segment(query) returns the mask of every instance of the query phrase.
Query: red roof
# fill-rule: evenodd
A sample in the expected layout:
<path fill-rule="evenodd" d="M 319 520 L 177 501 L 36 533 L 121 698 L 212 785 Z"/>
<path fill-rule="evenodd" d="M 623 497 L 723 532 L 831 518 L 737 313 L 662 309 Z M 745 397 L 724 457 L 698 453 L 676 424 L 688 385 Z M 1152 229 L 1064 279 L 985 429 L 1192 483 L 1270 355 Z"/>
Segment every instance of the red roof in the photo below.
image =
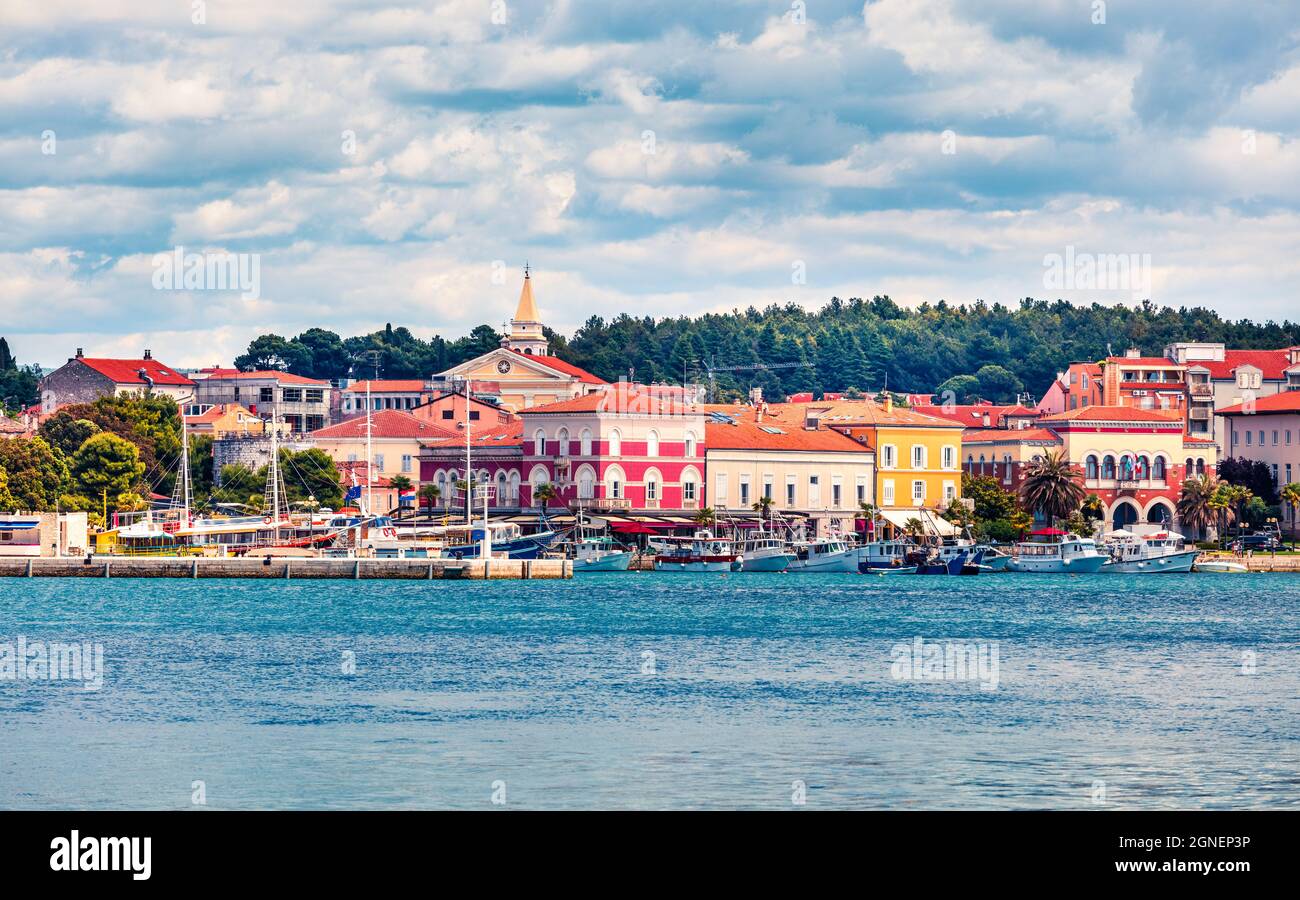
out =
<path fill-rule="evenodd" d="M 1163 356 L 1153 357 L 1119 357 L 1113 356 L 1106 359 L 1107 364 L 1113 366 L 1133 365 L 1142 366 L 1157 366 L 1180 369 L 1185 368 L 1184 364 L 1179 363 L 1172 359 Z"/>
<path fill-rule="evenodd" d="M 428 390 L 426 382 L 421 379 L 381 379 L 377 380 L 358 381 L 344 390 L 348 392 L 365 393 L 368 385 L 371 392 L 384 392 L 421 393 Z"/>
<path fill-rule="evenodd" d="M 329 381 L 311 379 L 281 370 L 256 370 L 244 371 L 231 368 L 223 368 L 218 367 L 202 371 L 208 372 L 208 378 L 215 380 L 258 380 L 273 379 L 282 384 L 293 384 L 328 387 Z"/>
<path fill-rule="evenodd" d="M 1019 429 L 984 429 L 964 432 L 962 438 L 963 445 L 970 443 L 996 443 L 1029 442 L 1060 443 L 1060 438 L 1056 433 L 1046 428 L 1023 428 Z"/>
<path fill-rule="evenodd" d="M 1231 379 L 1235 377 L 1236 369 L 1242 366 L 1251 366 L 1260 370 L 1264 378 L 1275 380 L 1282 380 L 1290 362 L 1287 348 L 1277 350 L 1226 350 L 1224 361 L 1197 361 L 1188 363 L 1188 368 L 1203 368 L 1209 371 L 1212 379 Z"/>
<path fill-rule="evenodd" d="M 966 405 L 921 405 L 912 407 L 916 412 L 957 422 L 969 427 L 980 427 L 986 414 L 989 418 L 990 425 L 995 427 L 1000 426 L 1006 416 L 1021 417 L 1035 417 L 1038 412 L 1018 404 L 1005 405 L 983 404 Z"/>
<path fill-rule="evenodd" d="M 1217 411 L 1217 415 L 1247 415 L 1265 413 L 1300 413 L 1300 390 L 1294 390 L 1255 399 L 1252 404 L 1243 403 Z"/>
<path fill-rule="evenodd" d="M 533 361 L 559 372 L 576 378 L 581 382 L 593 384 L 606 384 L 604 380 L 574 365 L 553 356 L 545 355 L 534 355 L 526 354 L 516 350 L 511 350 L 512 353 L 525 359 Z"/>
<path fill-rule="evenodd" d="M 79 361 L 117 384 L 148 384 L 140 374 L 141 369 L 155 385 L 194 386 L 193 381 L 154 359 L 117 359 L 78 357 Z"/>
<path fill-rule="evenodd" d="M 396 410 L 375 411 L 371 416 L 370 435 L 376 439 L 408 438 L 433 441 L 438 440 L 463 440 L 462 436 L 404 412 Z M 312 435 L 318 438 L 364 439 L 367 434 L 367 417 L 363 415 L 352 419 L 314 431 Z"/>
<path fill-rule="evenodd" d="M 575 398 L 527 408 L 520 411 L 521 416 L 539 413 L 599 412 L 603 411 L 651 415 L 680 414 L 684 412 L 699 413 L 698 407 L 685 405 L 670 398 L 661 397 L 642 385 L 624 382 L 620 382 Z"/>
<path fill-rule="evenodd" d="M 1125 406 L 1098 406 L 1094 405 L 1066 411 L 1046 416 L 1039 420 L 1041 424 L 1049 426 L 1055 423 L 1063 423 L 1080 421 L 1099 422 L 1160 423 L 1162 424 L 1181 423 L 1181 413 L 1177 410 L 1162 410 Z"/>
<path fill-rule="evenodd" d="M 706 437 L 705 446 L 710 449 L 729 449 L 822 452 L 870 452 L 870 447 L 834 429 L 822 429 L 812 430 L 771 419 L 759 422 L 752 418 L 731 424 L 707 420 L 705 425 Z"/>

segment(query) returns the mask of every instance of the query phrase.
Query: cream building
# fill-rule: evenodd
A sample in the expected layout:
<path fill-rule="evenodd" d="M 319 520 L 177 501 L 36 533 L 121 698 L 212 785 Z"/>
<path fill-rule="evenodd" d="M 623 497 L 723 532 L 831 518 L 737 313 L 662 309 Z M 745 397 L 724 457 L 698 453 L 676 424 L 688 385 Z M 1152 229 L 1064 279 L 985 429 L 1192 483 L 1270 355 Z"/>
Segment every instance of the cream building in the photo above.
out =
<path fill-rule="evenodd" d="M 440 374 L 439 378 L 444 386 L 452 379 L 469 379 L 473 393 L 495 397 L 500 406 L 514 412 L 529 407 L 561 402 L 585 395 L 606 384 L 603 380 L 580 368 L 551 355 L 533 296 L 530 273 L 525 269 L 524 283 L 509 335 L 503 339 L 500 348 L 454 367 Z"/>
<path fill-rule="evenodd" d="M 372 471 L 375 477 L 388 479 L 401 474 L 417 484 L 420 476 L 419 457 L 422 447 L 443 444 L 464 444 L 462 436 L 405 412 L 394 410 L 383 410 L 370 415 L 369 443 L 367 439 L 367 416 L 361 416 L 313 432 L 310 437 L 314 446 L 328 454 L 335 462 L 342 464 L 367 461 L 367 444 L 374 463 Z"/>

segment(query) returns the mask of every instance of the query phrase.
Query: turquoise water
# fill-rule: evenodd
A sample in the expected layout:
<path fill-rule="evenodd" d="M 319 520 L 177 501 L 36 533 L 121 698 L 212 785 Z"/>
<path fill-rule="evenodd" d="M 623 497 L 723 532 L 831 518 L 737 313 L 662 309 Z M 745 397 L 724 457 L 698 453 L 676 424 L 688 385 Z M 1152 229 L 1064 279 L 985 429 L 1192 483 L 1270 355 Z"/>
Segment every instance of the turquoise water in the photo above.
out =
<path fill-rule="evenodd" d="M 0 640 L 101 642 L 106 672 L 97 692 L 70 681 L 0 680 L 0 808 L 190 808 L 199 780 L 209 808 L 492 808 L 493 791 L 510 808 L 792 808 L 802 781 L 806 808 L 1094 808 L 1094 792 L 1109 808 L 1300 807 L 1300 582 L 1296 576 L 989 576 L 961 578 L 626 573 L 559 582 L 371 582 L 0 579 Z M 998 680 L 991 691 L 970 680 L 917 681 L 895 678 L 893 647 L 916 639 L 998 645 Z"/>

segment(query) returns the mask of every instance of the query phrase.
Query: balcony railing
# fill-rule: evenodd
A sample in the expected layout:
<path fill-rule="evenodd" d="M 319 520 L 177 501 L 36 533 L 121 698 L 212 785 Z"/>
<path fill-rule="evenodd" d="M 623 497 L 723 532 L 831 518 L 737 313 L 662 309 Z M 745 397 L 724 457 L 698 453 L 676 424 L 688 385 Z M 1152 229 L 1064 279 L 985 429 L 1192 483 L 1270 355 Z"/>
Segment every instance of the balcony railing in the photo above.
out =
<path fill-rule="evenodd" d="M 1213 386 L 1208 384 L 1193 384 L 1189 386 L 1189 392 L 1191 396 L 1200 398 L 1201 397 L 1209 398 L 1213 397 L 1214 391 Z"/>
<path fill-rule="evenodd" d="M 579 509 L 597 511 L 603 510 L 607 511 L 628 510 L 632 509 L 630 500 L 626 498 L 588 498 L 571 500 L 569 504 L 571 509 Z"/>

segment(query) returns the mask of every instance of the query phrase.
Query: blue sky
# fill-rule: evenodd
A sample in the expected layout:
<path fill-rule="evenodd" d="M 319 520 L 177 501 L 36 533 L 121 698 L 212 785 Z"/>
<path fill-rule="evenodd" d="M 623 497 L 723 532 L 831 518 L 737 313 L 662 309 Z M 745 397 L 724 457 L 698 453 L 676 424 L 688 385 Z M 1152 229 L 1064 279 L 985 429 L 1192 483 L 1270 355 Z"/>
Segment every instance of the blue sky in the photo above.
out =
<path fill-rule="evenodd" d="M 82 0 L 0 0 L 0 328 L 22 361 L 55 364 L 74 351 L 134 356 L 145 346 L 177 366 L 228 362 L 255 334 L 327 326 L 349 335 L 393 323 L 454 336 L 481 322 L 499 325 L 512 311 L 524 259 L 532 263 L 538 303 L 550 325 L 569 332 L 592 314 L 674 315 L 791 301 L 817 306 L 828 298 L 888 294 L 905 303 L 1063 296 L 1075 302 L 1133 302 L 1129 291 L 1045 289 L 1043 258 L 1049 254 L 1150 254 L 1151 298 L 1175 306 L 1208 305 L 1231 317 L 1297 318 L 1300 244 L 1300 3 L 1150 0 L 1097 5 L 1091 0 L 957 0 L 629 2 L 447 0 L 433 3 L 207 1 L 198 24 L 190 2 L 87 3 Z M 174 249 L 260 254 L 261 296 L 218 291 L 160 292 L 151 287 L 154 256 Z"/>

